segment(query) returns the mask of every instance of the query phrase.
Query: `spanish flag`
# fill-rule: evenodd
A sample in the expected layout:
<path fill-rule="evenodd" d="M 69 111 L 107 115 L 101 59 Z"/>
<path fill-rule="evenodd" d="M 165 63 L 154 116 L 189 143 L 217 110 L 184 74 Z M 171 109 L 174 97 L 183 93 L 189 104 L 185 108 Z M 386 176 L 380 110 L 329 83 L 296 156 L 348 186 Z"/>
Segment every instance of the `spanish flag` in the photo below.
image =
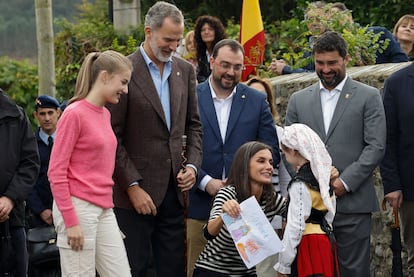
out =
<path fill-rule="evenodd" d="M 240 23 L 240 42 L 243 46 L 245 52 L 244 63 L 246 69 L 243 73 L 242 77 L 242 81 L 246 81 L 249 75 L 256 75 L 256 68 L 263 63 L 264 55 L 265 37 L 263 24 L 262 20 L 260 7 L 259 0 L 243 0 L 242 11 Z"/>

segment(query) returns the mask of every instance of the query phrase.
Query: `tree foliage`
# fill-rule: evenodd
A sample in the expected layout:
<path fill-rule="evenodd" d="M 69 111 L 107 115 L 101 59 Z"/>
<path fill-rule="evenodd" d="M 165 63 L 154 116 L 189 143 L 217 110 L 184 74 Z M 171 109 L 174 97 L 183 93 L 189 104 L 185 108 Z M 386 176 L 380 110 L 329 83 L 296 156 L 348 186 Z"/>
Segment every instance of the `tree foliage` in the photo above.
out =
<path fill-rule="evenodd" d="M 60 99 L 67 99 L 73 96 L 76 79 L 80 66 L 84 58 L 88 53 L 98 51 L 104 51 L 110 49 L 118 51 L 126 55 L 134 52 L 139 42 L 143 40 L 143 32 L 142 28 L 136 28 L 130 36 L 123 35 L 115 32 L 112 24 L 109 20 L 107 5 L 107 0 L 97 0 L 95 4 L 85 1 L 78 7 L 80 12 L 75 24 L 65 19 L 59 20 L 56 23 L 62 31 L 57 33 L 55 38 L 57 82 L 57 91 Z"/>
<path fill-rule="evenodd" d="M 24 108 L 32 123 L 32 127 L 36 125 L 33 117 L 34 105 L 38 90 L 37 67 L 27 60 L 20 61 L 6 57 L 0 57 L 0 86 L 16 103 Z"/>

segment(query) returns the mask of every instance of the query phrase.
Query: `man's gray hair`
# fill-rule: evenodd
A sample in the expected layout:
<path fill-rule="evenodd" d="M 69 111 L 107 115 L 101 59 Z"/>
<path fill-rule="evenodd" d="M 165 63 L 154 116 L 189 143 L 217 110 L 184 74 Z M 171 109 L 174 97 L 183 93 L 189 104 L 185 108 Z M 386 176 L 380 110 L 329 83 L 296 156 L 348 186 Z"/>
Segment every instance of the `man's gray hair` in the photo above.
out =
<path fill-rule="evenodd" d="M 166 17 L 170 17 L 175 23 L 180 24 L 184 23 L 184 18 L 181 11 L 174 5 L 163 1 L 158 1 L 149 9 L 145 17 L 145 26 L 149 26 L 151 29 L 155 30 L 159 29 L 162 25 Z"/>

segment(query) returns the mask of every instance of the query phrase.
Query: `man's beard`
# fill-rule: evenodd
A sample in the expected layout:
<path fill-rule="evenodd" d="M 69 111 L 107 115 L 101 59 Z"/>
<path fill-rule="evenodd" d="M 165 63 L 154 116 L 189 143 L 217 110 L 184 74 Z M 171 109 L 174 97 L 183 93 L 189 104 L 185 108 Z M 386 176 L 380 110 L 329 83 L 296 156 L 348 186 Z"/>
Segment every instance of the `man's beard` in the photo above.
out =
<path fill-rule="evenodd" d="M 156 58 L 160 61 L 165 63 L 169 61 L 173 54 L 173 52 L 168 56 L 164 56 L 162 53 L 162 49 L 159 48 L 156 44 L 156 42 L 151 39 L 149 43 L 151 49 L 155 57 Z"/>
<path fill-rule="evenodd" d="M 322 73 L 317 72 L 317 74 L 321 81 L 324 87 L 333 88 L 335 88 L 343 79 L 345 77 L 338 74 L 336 72 L 331 80 L 332 81 L 328 81 L 324 78 Z"/>

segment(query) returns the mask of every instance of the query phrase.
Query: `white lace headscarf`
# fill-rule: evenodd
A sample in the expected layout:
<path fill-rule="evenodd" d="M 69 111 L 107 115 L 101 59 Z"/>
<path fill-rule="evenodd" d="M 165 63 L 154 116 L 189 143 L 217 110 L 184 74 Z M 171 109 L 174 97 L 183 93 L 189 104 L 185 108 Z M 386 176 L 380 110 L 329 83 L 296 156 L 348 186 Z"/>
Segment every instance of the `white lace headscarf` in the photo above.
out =
<path fill-rule="evenodd" d="M 330 225 L 331 224 L 335 215 L 336 205 L 336 200 L 334 195 L 330 196 L 329 189 L 332 160 L 324 144 L 317 134 L 309 127 L 303 124 L 296 123 L 284 128 L 284 135 L 281 142 L 286 146 L 299 152 L 303 157 L 309 161 L 312 172 L 319 184 L 321 196 L 324 204 L 329 211 L 325 217 Z"/>

